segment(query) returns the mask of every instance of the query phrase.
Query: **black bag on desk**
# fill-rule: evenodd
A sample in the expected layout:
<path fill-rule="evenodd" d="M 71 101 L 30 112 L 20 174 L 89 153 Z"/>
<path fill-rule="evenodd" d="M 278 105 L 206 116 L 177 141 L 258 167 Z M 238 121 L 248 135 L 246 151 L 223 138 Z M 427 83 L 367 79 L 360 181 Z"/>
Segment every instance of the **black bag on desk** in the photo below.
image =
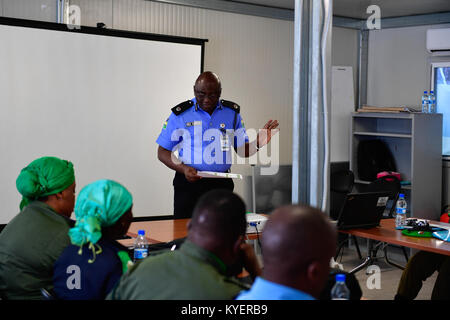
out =
<path fill-rule="evenodd" d="M 367 181 L 372 181 L 376 179 L 379 172 L 386 171 L 397 171 L 395 161 L 389 149 L 385 143 L 381 140 L 377 139 L 371 140 L 364 140 L 359 142 L 357 150 L 357 161 L 358 175 L 359 179 Z"/>
<path fill-rule="evenodd" d="M 154 255 L 166 252 L 166 251 L 170 251 L 175 244 L 175 249 L 173 250 L 178 250 L 181 245 L 182 244 L 183 244 L 187 237 L 176 239 L 170 242 L 153 244 L 148 246 L 148 254 L 150 255 Z"/>

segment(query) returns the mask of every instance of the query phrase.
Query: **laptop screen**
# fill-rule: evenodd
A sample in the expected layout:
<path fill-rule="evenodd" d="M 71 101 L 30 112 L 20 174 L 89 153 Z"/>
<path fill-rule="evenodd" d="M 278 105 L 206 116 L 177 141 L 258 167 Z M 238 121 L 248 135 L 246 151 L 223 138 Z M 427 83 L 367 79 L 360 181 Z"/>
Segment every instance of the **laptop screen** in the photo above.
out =
<path fill-rule="evenodd" d="M 378 225 L 383 215 L 390 196 L 392 196 L 391 192 L 386 192 L 374 192 L 356 193 L 348 194 L 337 221 L 337 225 L 338 229 L 367 228 L 371 228 Z"/>

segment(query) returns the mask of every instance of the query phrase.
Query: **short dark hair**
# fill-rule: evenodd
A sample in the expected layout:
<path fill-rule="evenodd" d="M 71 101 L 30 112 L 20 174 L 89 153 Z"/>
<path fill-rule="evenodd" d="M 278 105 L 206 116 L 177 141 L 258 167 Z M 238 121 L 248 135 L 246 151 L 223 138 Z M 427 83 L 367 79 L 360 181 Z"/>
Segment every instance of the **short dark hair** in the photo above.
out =
<path fill-rule="evenodd" d="M 246 209 L 244 201 L 236 194 L 231 191 L 222 189 L 217 189 L 208 192 L 201 196 L 194 209 L 191 224 L 192 228 L 206 229 L 204 231 L 232 241 L 236 239 L 241 235 L 245 235 L 246 227 L 246 216 L 245 218 Z"/>

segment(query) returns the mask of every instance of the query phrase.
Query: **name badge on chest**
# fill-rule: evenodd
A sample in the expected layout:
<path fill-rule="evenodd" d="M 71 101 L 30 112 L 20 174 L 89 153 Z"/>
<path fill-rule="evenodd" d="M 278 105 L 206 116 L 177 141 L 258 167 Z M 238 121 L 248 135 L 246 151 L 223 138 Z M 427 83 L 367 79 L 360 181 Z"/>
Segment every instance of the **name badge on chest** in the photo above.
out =
<path fill-rule="evenodd" d="M 228 134 L 224 133 L 223 135 L 222 133 L 220 140 L 221 146 L 221 150 L 222 152 L 226 152 L 230 151 L 231 144 L 230 142 L 230 138 Z"/>
<path fill-rule="evenodd" d="M 202 121 L 195 121 L 191 122 L 187 122 L 186 124 L 186 127 L 188 127 L 200 125 L 202 124 Z"/>

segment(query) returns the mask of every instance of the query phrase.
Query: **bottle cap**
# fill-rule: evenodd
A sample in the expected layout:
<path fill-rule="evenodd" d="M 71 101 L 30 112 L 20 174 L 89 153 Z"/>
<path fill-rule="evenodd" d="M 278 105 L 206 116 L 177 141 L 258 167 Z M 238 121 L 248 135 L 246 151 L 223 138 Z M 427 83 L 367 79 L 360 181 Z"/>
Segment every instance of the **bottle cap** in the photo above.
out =
<path fill-rule="evenodd" d="M 428 91 L 424 91 L 425 95 L 427 92 Z"/>
<path fill-rule="evenodd" d="M 145 235 L 145 230 L 138 230 L 138 234 L 139 236 L 142 235 L 142 236 Z"/>
<path fill-rule="evenodd" d="M 431 89 L 430 93 L 434 93 L 433 89 L 432 91 Z"/>
<path fill-rule="evenodd" d="M 340 281 L 345 282 L 346 278 L 346 275 L 344 274 L 336 274 L 335 279 L 337 280 L 335 281 Z"/>
<path fill-rule="evenodd" d="M 400 192 L 399 197 L 404 197 L 404 195 L 405 194 L 401 193 Z"/>

